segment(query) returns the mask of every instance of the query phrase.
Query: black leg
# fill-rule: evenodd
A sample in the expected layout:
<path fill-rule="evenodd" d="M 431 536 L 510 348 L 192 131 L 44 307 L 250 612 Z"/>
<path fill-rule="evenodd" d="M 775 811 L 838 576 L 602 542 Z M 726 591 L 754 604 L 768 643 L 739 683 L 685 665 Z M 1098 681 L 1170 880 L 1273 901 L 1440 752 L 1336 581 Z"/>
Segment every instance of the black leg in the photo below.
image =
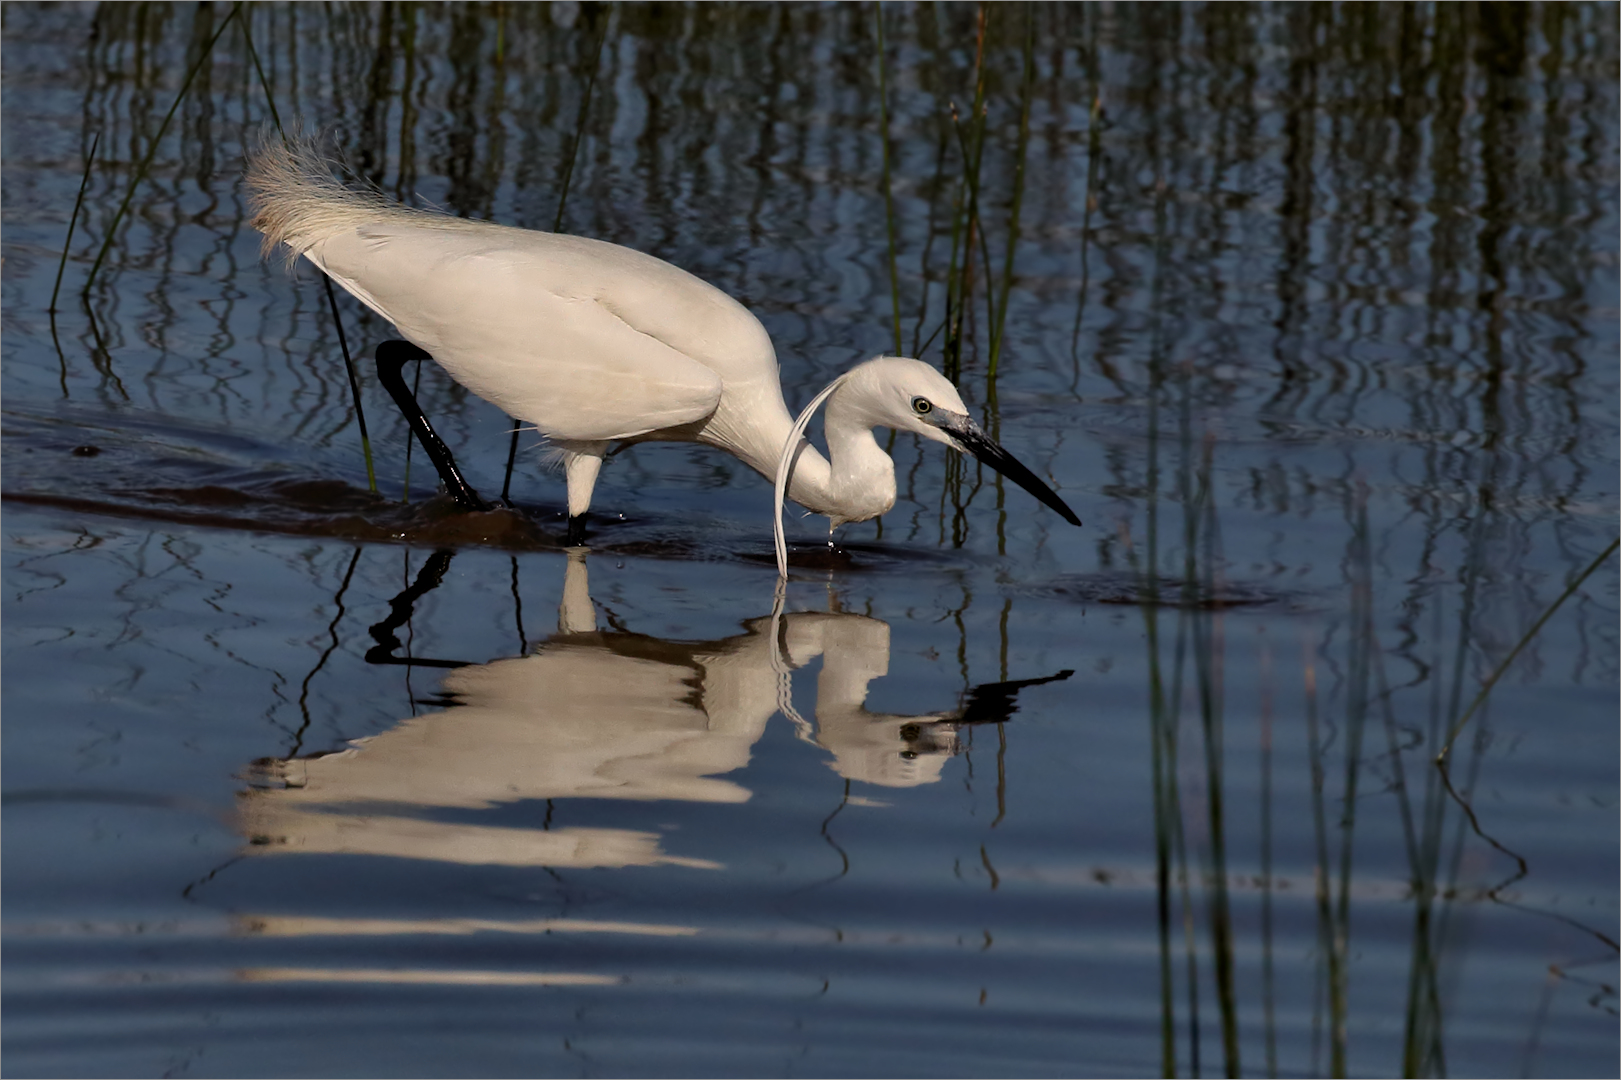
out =
<path fill-rule="evenodd" d="M 565 541 L 565 547 L 579 547 L 585 545 L 585 524 L 586 514 L 569 516 Z"/>
<path fill-rule="evenodd" d="M 449 494 L 462 509 L 470 511 L 488 511 L 493 507 L 483 500 L 461 475 L 448 448 L 436 434 L 402 377 L 402 368 L 407 361 L 432 359 L 428 353 L 405 341 L 390 340 L 377 345 L 376 360 L 380 381 L 396 403 L 439 474 Z"/>

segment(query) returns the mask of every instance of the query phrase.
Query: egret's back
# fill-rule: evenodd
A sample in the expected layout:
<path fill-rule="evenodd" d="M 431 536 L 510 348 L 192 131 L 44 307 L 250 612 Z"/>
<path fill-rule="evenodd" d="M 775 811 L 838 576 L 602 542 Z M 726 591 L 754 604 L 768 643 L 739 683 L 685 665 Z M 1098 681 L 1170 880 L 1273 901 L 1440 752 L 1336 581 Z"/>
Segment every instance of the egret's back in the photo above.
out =
<path fill-rule="evenodd" d="M 252 224 L 264 234 L 267 250 L 285 243 L 294 255 L 302 254 L 438 361 L 464 386 L 551 437 L 568 440 L 613 440 L 708 423 L 722 407 L 722 395 L 773 406 L 785 416 L 770 339 L 756 319 L 736 301 L 691 274 L 654 257 L 602 241 L 524 230 L 407 208 L 339 185 L 310 140 L 272 140 L 252 155 L 247 172 L 255 213 Z M 719 427 L 730 428 L 733 417 L 721 416 Z"/>

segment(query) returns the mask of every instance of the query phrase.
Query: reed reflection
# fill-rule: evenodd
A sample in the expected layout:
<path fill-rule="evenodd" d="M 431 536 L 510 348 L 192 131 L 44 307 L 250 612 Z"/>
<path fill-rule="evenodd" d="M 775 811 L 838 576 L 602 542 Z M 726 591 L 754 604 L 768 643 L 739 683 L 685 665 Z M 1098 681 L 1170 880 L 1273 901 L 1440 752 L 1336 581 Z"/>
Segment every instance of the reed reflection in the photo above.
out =
<path fill-rule="evenodd" d="M 828 754 L 827 765 L 845 779 L 901 789 L 937 782 L 946 761 L 962 749 L 961 732 L 970 725 L 1003 722 L 1014 713 L 1020 688 L 1070 677 L 1070 670 L 1044 678 L 981 685 L 966 691 L 957 710 L 919 714 L 883 714 L 865 708 L 871 682 L 889 672 L 890 626 L 882 620 L 840 612 L 773 613 L 745 622 L 742 633 L 718 641 L 684 642 L 598 627 L 583 550 L 569 553 L 556 633 L 523 656 L 479 664 L 393 658 L 401 616 L 442 578 L 452 554 L 438 552 L 392 606 L 395 614 L 373 628 L 372 661 L 452 668 L 439 688 L 448 708 L 419 715 L 334 753 L 258 761 L 240 809 L 240 826 L 256 853 L 370 854 L 474 864 L 572 866 L 682 865 L 717 869 L 718 863 L 665 854 L 658 833 L 619 829 L 519 828 L 432 817 L 435 812 L 486 811 L 527 800 L 587 798 L 743 803 L 753 794 L 739 776 L 771 719 L 780 712 L 796 725 L 801 739 Z M 819 658 L 813 724 L 793 705 L 791 672 Z"/>

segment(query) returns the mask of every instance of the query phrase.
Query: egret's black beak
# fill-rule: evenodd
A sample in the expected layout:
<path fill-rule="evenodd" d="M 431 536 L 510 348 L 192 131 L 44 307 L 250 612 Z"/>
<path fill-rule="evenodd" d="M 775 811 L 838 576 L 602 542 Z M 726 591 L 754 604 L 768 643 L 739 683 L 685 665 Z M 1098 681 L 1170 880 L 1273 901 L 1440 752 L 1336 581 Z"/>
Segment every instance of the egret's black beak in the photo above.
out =
<path fill-rule="evenodd" d="M 938 424 L 939 428 L 953 439 L 963 450 L 1020 486 L 1076 527 L 1082 525 L 1081 521 L 1056 493 L 1015 458 L 988 436 L 968 416 L 952 415 L 948 418 L 942 417 Z"/>

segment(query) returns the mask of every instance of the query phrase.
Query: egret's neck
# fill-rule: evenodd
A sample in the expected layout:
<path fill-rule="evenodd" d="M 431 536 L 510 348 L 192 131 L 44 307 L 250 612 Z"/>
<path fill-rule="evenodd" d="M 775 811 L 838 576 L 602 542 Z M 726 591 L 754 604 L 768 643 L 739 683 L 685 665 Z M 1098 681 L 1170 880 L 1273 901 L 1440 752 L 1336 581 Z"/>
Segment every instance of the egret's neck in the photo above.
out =
<path fill-rule="evenodd" d="M 826 401 L 824 431 L 830 456 L 825 457 L 812 445 L 805 445 L 799 453 L 789 478 L 787 497 L 814 513 L 828 515 L 835 527 L 846 522 L 869 520 L 887 511 L 894 503 L 896 489 L 893 462 L 874 437 L 871 423 L 860 409 L 854 408 L 843 386 Z M 777 390 L 775 402 L 735 402 L 725 402 L 702 434 L 703 440 L 722 445 L 768 479 L 774 479 L 780 455 L 794 424 Z"/>
<path fill-rule="evenodd" d="M 829 514 L 835 526 L 846 521 L 864 521 L 879 516 L 891 508 L 895 502 L 896 486 L 893 460 L 874 437 L 875 419 L 846 391 L 850 389 L 847 383 L 830 397 L 825 408 L 824 434 L 828 445 L 830 462 L 828 486 L 838 508 L 838 512 Z"/>

